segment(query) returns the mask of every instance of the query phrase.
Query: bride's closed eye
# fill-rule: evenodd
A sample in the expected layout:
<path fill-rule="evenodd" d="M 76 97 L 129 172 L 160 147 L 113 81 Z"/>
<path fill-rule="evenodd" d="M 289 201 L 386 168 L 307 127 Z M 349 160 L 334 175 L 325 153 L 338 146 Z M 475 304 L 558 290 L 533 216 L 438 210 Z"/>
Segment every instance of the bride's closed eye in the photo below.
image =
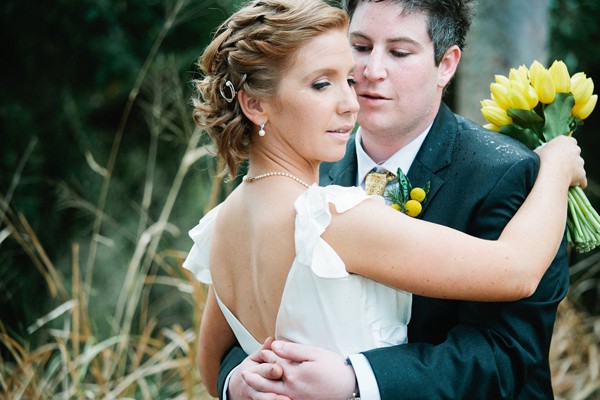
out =
<path fill-rule="evenodd" d="M 314 83 L 310 86 L 314 89 L 320 91 L 331 85 L 332 84 L 328 81 L 319 81 Z"/>
<path fill-rule="evenodd" d="M 332 84 L 328 81 L 319 81 L 312 84 L 311 87 L 312 88 L 318 91 L 321 91 Z M 352 87 L 356 85 L 357 83 L 353 77 L 348 77 L 347 80 L 348 86 Z"/>

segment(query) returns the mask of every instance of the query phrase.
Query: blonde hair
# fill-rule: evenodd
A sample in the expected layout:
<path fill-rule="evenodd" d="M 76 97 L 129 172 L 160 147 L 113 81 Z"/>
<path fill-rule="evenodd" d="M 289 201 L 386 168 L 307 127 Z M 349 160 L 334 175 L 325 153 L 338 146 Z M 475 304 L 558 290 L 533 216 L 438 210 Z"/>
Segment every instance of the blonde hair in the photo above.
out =
<path fill-rule="evenodd" d="M 204 51 L 197 64 L 203 73 L 203 79 L 194 81 L 196 92 L 192 99 L 194 109 L 193 114 L 195 122 L 207 132 L 216 145 L 217 154 L 224 159 L 230 176 L 235 178 L 238 165 L 248 158 L 252 132 L 256 129 L 255 125 L 246 117 L 231 90 L 231 84 L 236 91 L 244 90 L 248 95 L 261 99 L 269 98 L 274 95 L 281 77 L 293 63 L 298 49 L 308 41 L 324 32 L 334 29 L 347 29 L 348 18 L 346 13 L 319 0 L 255 0 L 248 3 L 224 22 L 217 30 L 211 42 Z"/>

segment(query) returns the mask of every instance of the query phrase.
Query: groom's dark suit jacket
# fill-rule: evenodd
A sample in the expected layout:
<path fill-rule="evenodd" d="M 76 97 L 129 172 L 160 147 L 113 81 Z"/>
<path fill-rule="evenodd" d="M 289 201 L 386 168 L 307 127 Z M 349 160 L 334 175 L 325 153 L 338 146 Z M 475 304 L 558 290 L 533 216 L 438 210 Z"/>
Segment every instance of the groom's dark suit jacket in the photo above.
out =
<path fill-rule="evenodd" d="M 443 300 L 414 296 L 411 320 L 408 327 L 409 344 L 364 352 L 375 373 L 382 399 L 552 399 L 548 354 L 557 306 L 568 290 L 568 265 L 564 239 L 561 249 L 532 297 L 512 303 L 481 303 Z M 482 238 L 496 239 L 523 201 L 533 184 L 538 171 L 539 159 L 522 145 L 503 135 L 489 132 L 457 115 L 443 103 L 432 127 L 408 173 L 412 185 L 422 186 L 429 180 L 432 186 L 420 218 L 451 227 Z M 320 184 L 356 185 L 357 167 L 354 140 L 349 143 L 345 159 L 333 164 L 326 164 L 321 167 Z"/>
<path fill-rule="evenodd" d="M 481 303 L 443 300 L 414 296 L 408 344 L 372 350 L 364 353 L 373 368 L 379 387 L 382 399 L 552 399 L 548 354 L 557 306 L 568 290 L 568 267 L 564 239 L 560 251 L 532 297 L 512 303 Z M 496 239 L 528 194 L 537 176 L 539 161 L 536 155 L 508 137 L 487 131 L 451 111 L 443 103 L 432 127 L 408 173 L 409 180 L 418 187 L 430 181 L 431 189 L 420 218 L 454 228 L 482 238 Z M 320 184 L 356 185 L 357 168 L 354 138 L 348 144 L 346 156 L 337 163 L 326 163 L 321 166 Z M 219 379 L 220 394 L 225 376 L 246 356 L 237 346 L 224 358 Z"/>

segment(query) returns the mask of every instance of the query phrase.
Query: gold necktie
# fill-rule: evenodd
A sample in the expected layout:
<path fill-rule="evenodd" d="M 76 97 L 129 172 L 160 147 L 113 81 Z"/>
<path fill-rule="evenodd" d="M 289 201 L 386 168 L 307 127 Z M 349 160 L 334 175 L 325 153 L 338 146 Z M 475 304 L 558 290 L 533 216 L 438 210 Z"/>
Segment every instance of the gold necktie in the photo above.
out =
<path fill-rule="evenodd" d="M 386 187 L 389 182 L 393 181 L 396 177 L 393 173 L 389 172 L 383 173 L 379 173 L 373 171 L 367 174 L 365 182 L 365 190 L 366 194 L 370 195 L 375 194 L 383 196 Z"/>

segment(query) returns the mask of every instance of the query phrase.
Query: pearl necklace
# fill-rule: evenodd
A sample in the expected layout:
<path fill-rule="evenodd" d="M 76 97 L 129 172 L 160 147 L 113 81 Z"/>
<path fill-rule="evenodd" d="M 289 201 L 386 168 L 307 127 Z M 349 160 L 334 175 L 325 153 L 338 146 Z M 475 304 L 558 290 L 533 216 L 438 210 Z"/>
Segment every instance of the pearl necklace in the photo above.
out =
<path fill-rule="evenodd" d="M 250 183 L 257 180 L 269 177 L 278 176 L 282 176 L 287 177 L 292 179 L 303 186 L 308 189 L 309 188 L 309 184 L 308 184 L 299 178 L 293 175 L 286 172 L 270 172 L 252 177 L 244 176 L 243 179 L 244 182 Z"/>

